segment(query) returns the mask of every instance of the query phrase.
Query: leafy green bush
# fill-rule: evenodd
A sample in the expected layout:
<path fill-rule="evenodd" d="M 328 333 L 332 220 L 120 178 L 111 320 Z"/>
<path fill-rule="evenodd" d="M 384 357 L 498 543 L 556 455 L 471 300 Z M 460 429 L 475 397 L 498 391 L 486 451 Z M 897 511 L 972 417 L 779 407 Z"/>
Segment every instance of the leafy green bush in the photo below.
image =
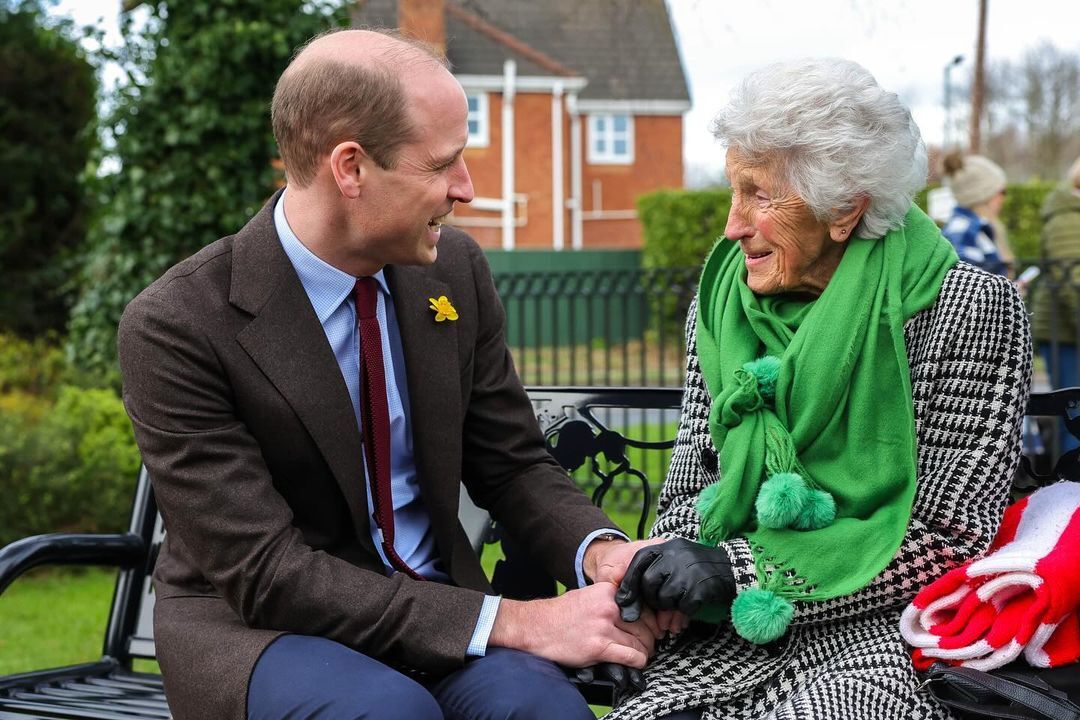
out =
<path fill-rule="evenodd" d="M 65 291 L 71 271 L 71 252 L 83 242 L 90 203 L 80 178 L 94 145 L 97 83 L 92 65 L 87 61 L 66 24 L 49 24 L 37 1 L 0 0 L 0 139 L 0 267 L 0 328 L 30 336 L 49 330 L 61 330 L 66 322 L 68 304 Z"/>
<path fill-rule="evenodd" d="M 729 190 L 716 189 L 699 191 L 663 190 L 641 195 L 637 200 L 638 213 L 643 227 L 644 241 L 641 264 L 646 268 L 672 268 L 699 267 L 718 238 L 722 235 L 731 203 L 731 194 Z"/>
<path fill-rule="evenodd" d="M 0 332 L 0 396 L 15 392 L 20 392 L 41 397 L 54 397 L 61 384 L 70 381 L 72 374 L 56 338 L 50 334 L 31 340 L 25 340 L 10 333 Z"/>
<path fill-rule="evenodd" d="M 1033 183 L 1021 185 L 1012 185 L 1008 186 L 1004 205 L 1000 216 L 1006 227 L 1008 242 L 1017 259 L 1034 260 L 1039 258 L 1039 238 L 1043 224 L 1039 216 L 1040 209 L 1046 197 L 1055 186 L 1050 183 Z"/>
<path fill-rule="evenodd" d="M 80 376 L 68 366 L 56 339 L 48 336 L 29 341 L 0 333 L 0 498 L 0 545 L 26 535 L 61 530 L 120 530 L 125 528 L 140 460 L 131 427 L 121 402 L 113 390 L 77 388 Z"/>
<path fill-rule="evenodd" d="M 64 386 L 59 389 L 55 403 L 46 398 L 19 391 L 0 395 L 0 495 L 5 499 L 0 505 L 0 545 L 27 535 L 57 531 L 120 531 L 126 527 L 140 461 L 131 426 L 120 400 L 112 390 Z"/>
<path fill-rule="evenodd" d="M 272 92 L 295 47 L 326 28 L 347 21 L 342 1 L 320 0 L 161 0 L 144 4 L 151 14 L 145 26 L 124 25 L 125 43 L 120 60 L 133 80 L 120 88 L 112 99 L 112 114 L 104 121 L 123 171 L 102 179 L 100 192 L 104 209 L 92 228 L 79 282 L 80 293 L 70 321 L 70 358 L 86 369 L 106 370 L 115 366 L 116 325 L 127 301 L 172 264 L 218 238 L 238 230 L 272 193 L 279 175 L 270 162 L 277 154 L 268 116 Z"/>

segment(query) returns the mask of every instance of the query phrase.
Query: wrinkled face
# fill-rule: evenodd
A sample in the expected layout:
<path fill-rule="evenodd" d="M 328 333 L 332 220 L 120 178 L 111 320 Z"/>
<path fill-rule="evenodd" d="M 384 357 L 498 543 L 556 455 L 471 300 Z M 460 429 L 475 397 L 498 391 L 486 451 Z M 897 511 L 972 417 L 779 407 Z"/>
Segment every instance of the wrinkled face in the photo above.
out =
<path fill-rule="evenodd" d="M 459 84 L 447 73 L 440 71 L 413 78 L 408 81 L 408 94 L 414 130 L 414 139 L 400 148 L 396 166 L 388 171 L 370 164 L 371 178 L 362 218 L 367 234 L 367 251 L 383 264 L 430 264 L 436 260 L 442 220 L 452 211 L 455 202 L 470 203 L 474 195 L 471 179 L 462 156 L 468 134 L 466 97 Z"/>
<path fill-rule="evenodd" d="M 726 173 L 732 187 L 732 204 L 725 230 L 728 239 L 739 243 L 747 269 L 747 284 L 756 294 L 765 295 L 789 292 L 805 292 L 820 294 L 837 268 L 846 243 L 830 238 L 829 224 L 818 220 L 800 197 L 784 187 L 777 175 L 768 165 L 751 164 L 733 147 L 727 151 Z"/>

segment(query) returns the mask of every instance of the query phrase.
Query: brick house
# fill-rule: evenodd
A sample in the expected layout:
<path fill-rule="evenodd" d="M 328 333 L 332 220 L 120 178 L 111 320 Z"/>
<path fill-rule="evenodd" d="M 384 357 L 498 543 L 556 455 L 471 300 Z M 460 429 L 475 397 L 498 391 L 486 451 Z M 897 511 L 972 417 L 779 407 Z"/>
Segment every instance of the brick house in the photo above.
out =
<path fill-rule="evenodd" d="M 451 222 L 465 228 L 486 248 L 547 250 L 617 248 L 640 248 L 642 240 L 634 204 L 637 195 L 662 187 L 683 187 L 682 116 L 691 105 L 672 25 L 663 0 L 358 0 L 352 24 L 396 27 L 443 50 L 468 96 L 470 137 L 465 157 L 474 181 L 476 201 L 457 209 Z"/>

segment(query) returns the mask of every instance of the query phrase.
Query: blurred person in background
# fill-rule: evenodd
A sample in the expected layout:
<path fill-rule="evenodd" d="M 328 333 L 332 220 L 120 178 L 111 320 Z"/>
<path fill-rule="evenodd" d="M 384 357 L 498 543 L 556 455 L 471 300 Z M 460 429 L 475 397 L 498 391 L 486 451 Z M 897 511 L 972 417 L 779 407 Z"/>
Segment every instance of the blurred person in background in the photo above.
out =
<path fill-rule="evenodd" d="M 956 250 L 961 260 L 996 274 L 1007 275 L 1013 259 L 1012 254 L 1005 241 L 1004 227 L 998 220 L 1005 198 L 1006 176 L 1002 168 L 992 161 L 980 155 L 963 156 L 959 151 L 948 154 L 944 159 L 945 183 L 953 194 L 956 204 L 942 231 Z"/>
<path fill-rule="evenodd" d="M 1065 182 L 1048 195 L 1041 210 L 1041 218 L 1044 224 L 1040 238 L 1040 255 L 1043 274 L 1033 290 L 1033 337 L 1046 364 L 1052 388 L 1080 386 L 1080 371 L 1077 364 L 1077 327 L 1080 322 L 1080 214 L 1080 157 L 1066 173 Z M 1080 447 L 1080 442 L 1065 430 L 1061 420 L 1062 451 Z"/>

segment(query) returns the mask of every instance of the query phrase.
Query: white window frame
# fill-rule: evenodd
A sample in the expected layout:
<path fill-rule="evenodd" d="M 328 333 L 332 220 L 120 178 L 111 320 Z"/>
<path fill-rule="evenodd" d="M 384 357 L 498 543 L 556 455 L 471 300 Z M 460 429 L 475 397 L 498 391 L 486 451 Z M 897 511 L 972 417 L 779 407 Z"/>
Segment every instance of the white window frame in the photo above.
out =
<path fill-rule="evenodd" d="M 587 126 L 588 130 L 588 163 L 593 164 L 632 164 L 634 160 L 634 115 L 629 113 L 613 112 L 589 113 Z M 625 117 L 627 122 L 625 135 L 626 147 L 626 153 L 619 154 L 614 151 L 615 139 L 621 139 L 614 129 L 614 119 L 619 116 Z M 605 142 L 605 150 L 600 152 L 597 148 L 597 142 L 602 137 Z M 603 122 L 604 126 L 601 130 L 597 126 L 597 122 Z"/>
<path fill-rule="evenodd" d="M 479 91 L 466 91 L 467 99 L 477 98 L 477 110 L 468 112 L 468 120 L 476 122 L 477 129 L 475 133 L 469 132 L 467 147 L 488 147 L 490 142 L 489 121 L 489 108 L 488 93 Z"/>

